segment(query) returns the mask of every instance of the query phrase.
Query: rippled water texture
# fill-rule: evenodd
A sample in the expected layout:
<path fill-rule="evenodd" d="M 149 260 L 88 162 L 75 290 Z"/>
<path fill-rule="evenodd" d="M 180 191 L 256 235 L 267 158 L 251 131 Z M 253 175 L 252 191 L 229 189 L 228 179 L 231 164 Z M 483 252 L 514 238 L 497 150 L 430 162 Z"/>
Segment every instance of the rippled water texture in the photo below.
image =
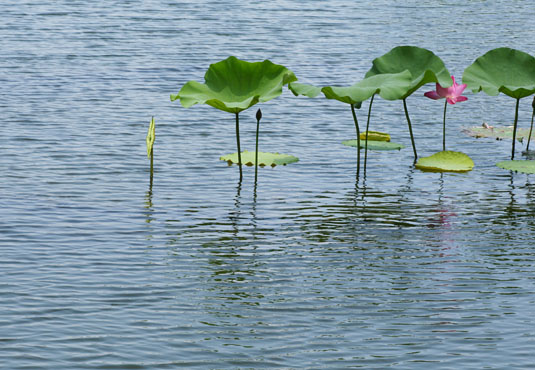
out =
<path fill-rule="evenodd" d="M 260 149 L 299 156 L 298 164 L 262 169 L 255 189 L 253 168 L 246 167 L 242 184 L 238 185 L 238 170 L 217 159 L 235 151 L 234 116 L 205 105 L 186 109 L 168 99 L 188 80 L 201 80 L 209 64 L 233 55 L 249 61 L 268 59 L 292 69 L 303 83 L 345 85 L 361 80 L 373 60 L 398 45 L 416 45 L 435 51 L 458 79 L 473 60 L 494 47 L 507 46 L 535 54 L 535 9 L 530 1 L 200 1 L 6 1 L 0 3 L 0 71 L 2 119 L 0 153 L 0 367 L 7 369 L 331 368 L 350 367 L 412 369 L 447 368 L 529 368 L 535 365 L 535 246 L 535 177 L 500 170 L 493 164 L 510 156 L 510 142 L 468 138 L 460 132 L 464 126 L 512 124 L 514 99 L 467 93 L 469 100 L 448 108 L 448 149 L 466 151 L 477 165 L 467 174 L 424 173 L 413 168 L 410 142 L 401 103 L 375 99 L 371 129 L 387 131 L 407 148 L 399 152 L 370 152 L 366 178 L 355 181 L 356 151 L 340 143 L 355 136 L 349 106 L 332 100 L 297 98 L 286 90 L 281 97 L 263 104 Z M 420 156 L 441 150 L 442 104 L 422 97 L 429 84 L 407 100 Z M 156 121 L 154 185 L 150 189 L 145 137 L 151 115 Z M 255 107 L 241 114 L 242 148 L 254 151 Z M 520 127 L 530 126 L 531 98 L 520 101 Z M 361 123 L 366 119 L 367 103 L 358 113 Z"/>

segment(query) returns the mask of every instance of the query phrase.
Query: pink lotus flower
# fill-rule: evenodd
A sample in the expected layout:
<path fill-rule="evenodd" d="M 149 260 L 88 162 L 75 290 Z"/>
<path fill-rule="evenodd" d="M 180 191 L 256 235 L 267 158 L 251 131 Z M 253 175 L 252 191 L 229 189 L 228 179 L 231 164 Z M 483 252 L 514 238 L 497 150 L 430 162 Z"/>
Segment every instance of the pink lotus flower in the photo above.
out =
<path fill-rule="evenodd" d="M 425 93 L 424 95 L 429 98 L 436 100 L 443 98 L 445 98 L 449 104 L 455 104 L 455 103 L 468 100 L 468 98 L 462 95 L 463 92 L 467 85 L 466 84 L 458 85 L 455 81 L 454 76 L 451 77 L 453 81 L 453 85 L 449 88 L 445 88 L 441 87 L 437 82 L 436 85 L 436 91 L 430 91 Z"/>

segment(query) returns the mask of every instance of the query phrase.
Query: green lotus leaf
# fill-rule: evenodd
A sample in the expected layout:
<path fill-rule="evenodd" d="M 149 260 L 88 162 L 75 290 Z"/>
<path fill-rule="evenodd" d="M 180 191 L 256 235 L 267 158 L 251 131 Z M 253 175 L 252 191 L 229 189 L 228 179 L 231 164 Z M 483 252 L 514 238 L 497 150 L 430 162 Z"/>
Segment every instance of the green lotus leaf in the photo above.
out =
<path fill-rule="evenodd" d="M 369 150 L 399 150 L 405 147 L 404 145 L 396 143 L 385 141 L 368 140 L 368 146 L 367 146 Z M 347 140 L 342 142 L 343 145 L 354 147 L 357 148 L 357 142 L 356 138 L 351 140 Z M 361 139 L 360 144 L 360 148 L 365 148 L 366 142 L 365 140 Z"/>
<path fill-rule="evenodd" d="M 146 138 L 147 150 L 147 155 L 149 159 L 153 150 L 153 146 L 155 139 L 155 124 L 154 117 L 152 117 Z"/>
<path fill-rule="evenodd" d="M 288 84 L 288 87 L 296 97 L 297 96 L 301 95 L 306 96 L 312 98 L 316 97 L 321 92 L 321 88 L 308 84 L 304 84 L 296 82 L 292 82 Z"/>
<path fill-rule="evenodd" d="M 482 56 L 476 59 L 473 64 L 466 68 L 463 75 L 462 81 L 475 93 L 482 91 L 489 95 L 493 96 L 497 95 L 501 92 L 513 98 L 520 99 L 529 96 L 535 92 L 535 58 L 527 53 L 517 50 L 503 47 L 491 50 Z"/>
<path fill-rule="evenodd" d="M 171 95 L 171 101 L 179 99 L 182 105 L 187 108 L 195 104 L 207 104 L 221 110 L 232 113 L 238 113 L 260 102 L 266 102 L 281 95 L 283 86 L 298 79 L 292 72 L 283 66 L 275 64 L 268 60 L 261 62 L 246 62 L 232 56 L 224 60 L 211 65 L 204 76 L 205 84 L 194 81 L 190 81 L 183 86 L 177 95 Z"/>
<path fill-rule="evenodd" d="M 416 168 L 426 171 L 439 172 L 464 172 L 472 170 L 474 166 L 474 163 L 472 159 L 464 153 L 452 151 L 441 151 L 430 156 L 420 158 L 416 164 Z"/>
<path fill-rule="evenodd" d="M 382 56 L 374 60 L 372 68 L 366 73 L 365 77 L 369 77 L 384 74 L 393 74 L 402 72 L 408 70 L 412 77 L 409 86 L 400 99 L 404 99 L 425 84 L 434 82 L 438 82 L 443 87 L 450 87 L 452 84 L 452 79 L 442 60 L 432 52 L 426 49 L 413 46 L 399 46 L 394 48 Z"/>
<path fill-rule="evenodd" d="M 399 73 L 385 74 L 378 75 L 365 78 L 351 86 L 347 87 L 340 87 L 326 86 L 321 89 L 327 99 L 334 99 L 349 104 L 356 104 L 365 101 L 375 94 L 379 94 L 383 99 L 390 100 L 395 100 L 399 99 L 405 94 L 411 83 L 411 73 L 406 70 Z"/>
<path fill-rule="evenodd" d="M 264 152 L 258 152 L 258 165 L 262 167 L 265 166 L 270 166 L 274 167 L 277 165 L 284 165 L 296 162 L 300 159 L 294 156 L 284 154 Z M 246 165 L 251 166 L 255 165 L 255 151 L 250 152 L 246 150 L 241 153 L 242 163 Z M 230 165 L 234 163 L 238 165 L 238 152 L 220 157 L 220 160 L 227 161 Z"/>
<path fill-rule="evenodd" d="M 514 126 L 501 126 L 497 127 L 489 126 L 486 127 L 482 126 L 477 126 L 473 127 L 466 128 L 462 131 L 470 136 L 477 138 L 494 138 L 499 140 L 506 139 L 512 139 L 513 135 Z M 529 136 L 529 128 L 517 128 L 516 139 L 521 142 Z M 535 136 L 531 137 L 531 141 L 535 141 Z"/>
<path fill-rule="evenodd" d="M 391 138 L 389 134 L 387 133 L 380 132 L 376 131 L 368 131 L 368 140 L 371 141 L 383 141 L 390 142 Z M 364 133 L 360 133 L 360 139 L 362 140 L 366 140 L 366 132 L 362 132 Z"/>
<path fill-rule="evenodd" d="M 503 161 L 496 164 L 499 167 L 508 170 L 529 174 L 535 174 L 535 160 L 511 160 L 507 161 Z"/>

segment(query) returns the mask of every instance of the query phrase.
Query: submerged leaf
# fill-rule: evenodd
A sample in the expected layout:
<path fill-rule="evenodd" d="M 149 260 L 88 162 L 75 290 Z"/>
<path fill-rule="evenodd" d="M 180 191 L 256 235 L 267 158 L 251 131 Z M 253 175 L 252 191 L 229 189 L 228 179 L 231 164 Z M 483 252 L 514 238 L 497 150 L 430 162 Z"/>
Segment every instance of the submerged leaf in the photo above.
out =
<path fill-rule="evenodd" d="M 297 82 L 293 82 L 289 84 L 288 83 L 288 87 L 292 93 L 296 96 L 301 95 L 306 96 L 312 98 L 316 97 L 321 92 L 321 88 L 312 85 L 299 83 Z"/>
<path fill-rule="evenodd" d="M 499 167 L 508 170 L 529 174 L 535 174 L 535 160 L 511 160 L 507 161 L 503 161 L 496 164 Z"/>
<path fill-rule="evenodd" d="M 274 167 L 277 165 L 284 165 L 296 162 L 300 159 L 294 156 L 284 154 L 264 152 L 258 152 L 258 165 L 262 167 L 265 166 L 270 166 Z M 241 153 L 241 157 L 242 163 L 248 166 L 252 166 L 255 165 L 255 151 L 250 152 L 246 150 Z M 234 163 L 238 165 L 238 152 L 220 157 L 220 160 L 227 161 L 230 165 Z"/>
<path fill-rule="evenodd" d="M 441 172 L 464 172 L 472 170 L 474 166 L 473 160 L 467 155 L 461 152 L 449 151 L 441 151 L 430 156 L 420 158 L 416 164 L 416 168 L 426 171 Z"/>
<path fill-rule="evenodd" d="M 183 86 L 177 95 L 171 95 L 171 101 L 179 99 L 182 105 L 187 108 L 195 104 L 207 104 L 224 111 L 232 113 L 238 113 L 260 102 L 265 102 L 281 95 L 283 86 L 297 80 L 293 72 L 281 65 L 275 64 L 268 60 L 261 62 L 246 62 L 232 56 L 222 61 L 211 65 L 204 76 L 205 84 L 194 81 L 190 81 Z"/>
<path fill-rule="evenodd" d="M 390 74 L 399 73 L 408 70 L 411 75 L 410 83 L 407 89 L 401 98 L 403 99 L 409 96 L 415 91 L 425 84 L 433 82 L 439 83 L 443 87 L 448 87 L 452 85 L 451 77 L 442 60 L 432 52 L 426 49 L 413 46 L 399 46 L 394 48 L 387 53 L 373 61 L 373 67 L 364 75 L 367 77 L 384 74 Z"/>
<path fill-rule="evenodd" d="M 390 142 L 391 138 L 389 134 L 387 133 L 380 132 L 376 131 L 368 131 L 368 140 L 371 141 L 381 141 Z M 361 134 L 360 132 L 360 139 L 362 140 L 366 140 L 366 132 L 362 132 Z"/>
<path fill-rule="evenodd" d="M 154 117 L 152 117 L 146 138 L 147 150 L 147 155 L 150 159 L 153 149 L 153 145 L 155 140 L 155 124 Z"/>
<path fill-rule="evenodd" d="M 477 138 L 494 138 L 498 140 L 507 139 L 512 139 L 513 135 L 514 126 L 501 126 L 497 127 L 491 126 L 476 126 L 463 129 L 463 132 L 470 136 Z M 529 128 L 517 128 L 516 139 L 522 143 L 525 137 L 526 141 L 529 134 Z M 535 141 L 535 136 L 530 140 Z"/>
<path fill-rule="evenodd" d="M 399 150 L 405 147 L 404 145 L 396 143 L 386 141 L 382 141 L 368 140 L 368 146 L 367 146 L 369 150 L 378 150 L 382 151 L 391 150 Z M 343 145 L 354 147 L 357 147 L 357 142 L 356 138 L 351 140 L 347 140 L 342 142 Z M 366 141 L 362 139 L 360 141 L 360 147 L 365 149 Z"/>
<path fill-rule="evenodd" d="M 518 50 L 503 47 L 491 50 L 478 58 L 470 66 L 465 69 L 462 80 L 467 86 L 471 90 L 476 93 L 482 90 L 487 94 L 493 96 L 497 95 L 501 92 L 508 96 L 517 99 L 523 98 L 533 94 L 535 91 L 535 58 L 529 54 Z"/>

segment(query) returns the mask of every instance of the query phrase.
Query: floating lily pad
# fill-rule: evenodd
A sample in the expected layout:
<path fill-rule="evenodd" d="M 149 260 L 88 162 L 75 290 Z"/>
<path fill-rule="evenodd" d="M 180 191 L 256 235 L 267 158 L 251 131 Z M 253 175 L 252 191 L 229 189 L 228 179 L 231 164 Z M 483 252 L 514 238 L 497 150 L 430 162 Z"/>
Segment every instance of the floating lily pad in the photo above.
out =
<path fill-rule="evenodd" d="M 499 167 L 508 170 L 529 174 L 535 174 L 535 160 L 511 160 L 507 161 L 503 161 L 496 164 Z"/>
<path fill-rule="evenodd" d="M 507 139 L 511 139 L 512 141 L 513 136 L 514 126 L 500 126 L 496 127 L 490 126 L 486 127 L 482 126 L 477 126 L 464 129 L 463 132 L 470 136 L 477 138 L 494 138 L 498 140 Z M 529 128 L 517 128 L 516 139 L 521 142 L 529 136 Z M 532 138 L 531 141 L 535 141 L 535 134 Z"/>
<path fill-rule="evenodd" d="M 416 164 L 416 168 L 426 171 L 441 172 L 464 172 L 472 170 L 474 166 L 473 160 L 467 155 L 461 152 L 449 151 L 441 151 L 430 156 L 420 158 Z"/>
<path fill-rule="evenodd" d="M 285 165 L 291 163 L 297 162 L 299 160 L 297 157 L 290 155 L 276 153 L 262 152 L 258 152 L 258 165 L 262 167 L 267 166 L 275 167 L 277 165 Z M 253 166 L 255 163 L 255 151 L 250 152 L 246 150 L 241 154 L 242 163 L 248 166 Z M 238 152 L 220 157 L 220 160 L 227 161 L 229 165 L 233 164 L 238 164 Z"/>
<path fill-rule="evenodd" d="M 405 147 L 404 145 L 396 143 L 385 141 L 368 140 L 368 150 L 399 150 Z M 357 142 L 356 138 L 351 140 L 347 140 L 342 142 L 343 145 L 354 147 L 357 147 Z M 361 136 L 360 147 L 365 149 L 366 142 Z"/>
<path fill-rule="evenodd" d="M 368 131 L 368 140 L 371 141 L 381 141 L 390 142 L 391 139 L 389 134 L 381 132 L 375 131 Z M 364 133 L 360 133 L 360 139 L 362 140 L 366 140 L 366 132 L 362 132 Z"/>

